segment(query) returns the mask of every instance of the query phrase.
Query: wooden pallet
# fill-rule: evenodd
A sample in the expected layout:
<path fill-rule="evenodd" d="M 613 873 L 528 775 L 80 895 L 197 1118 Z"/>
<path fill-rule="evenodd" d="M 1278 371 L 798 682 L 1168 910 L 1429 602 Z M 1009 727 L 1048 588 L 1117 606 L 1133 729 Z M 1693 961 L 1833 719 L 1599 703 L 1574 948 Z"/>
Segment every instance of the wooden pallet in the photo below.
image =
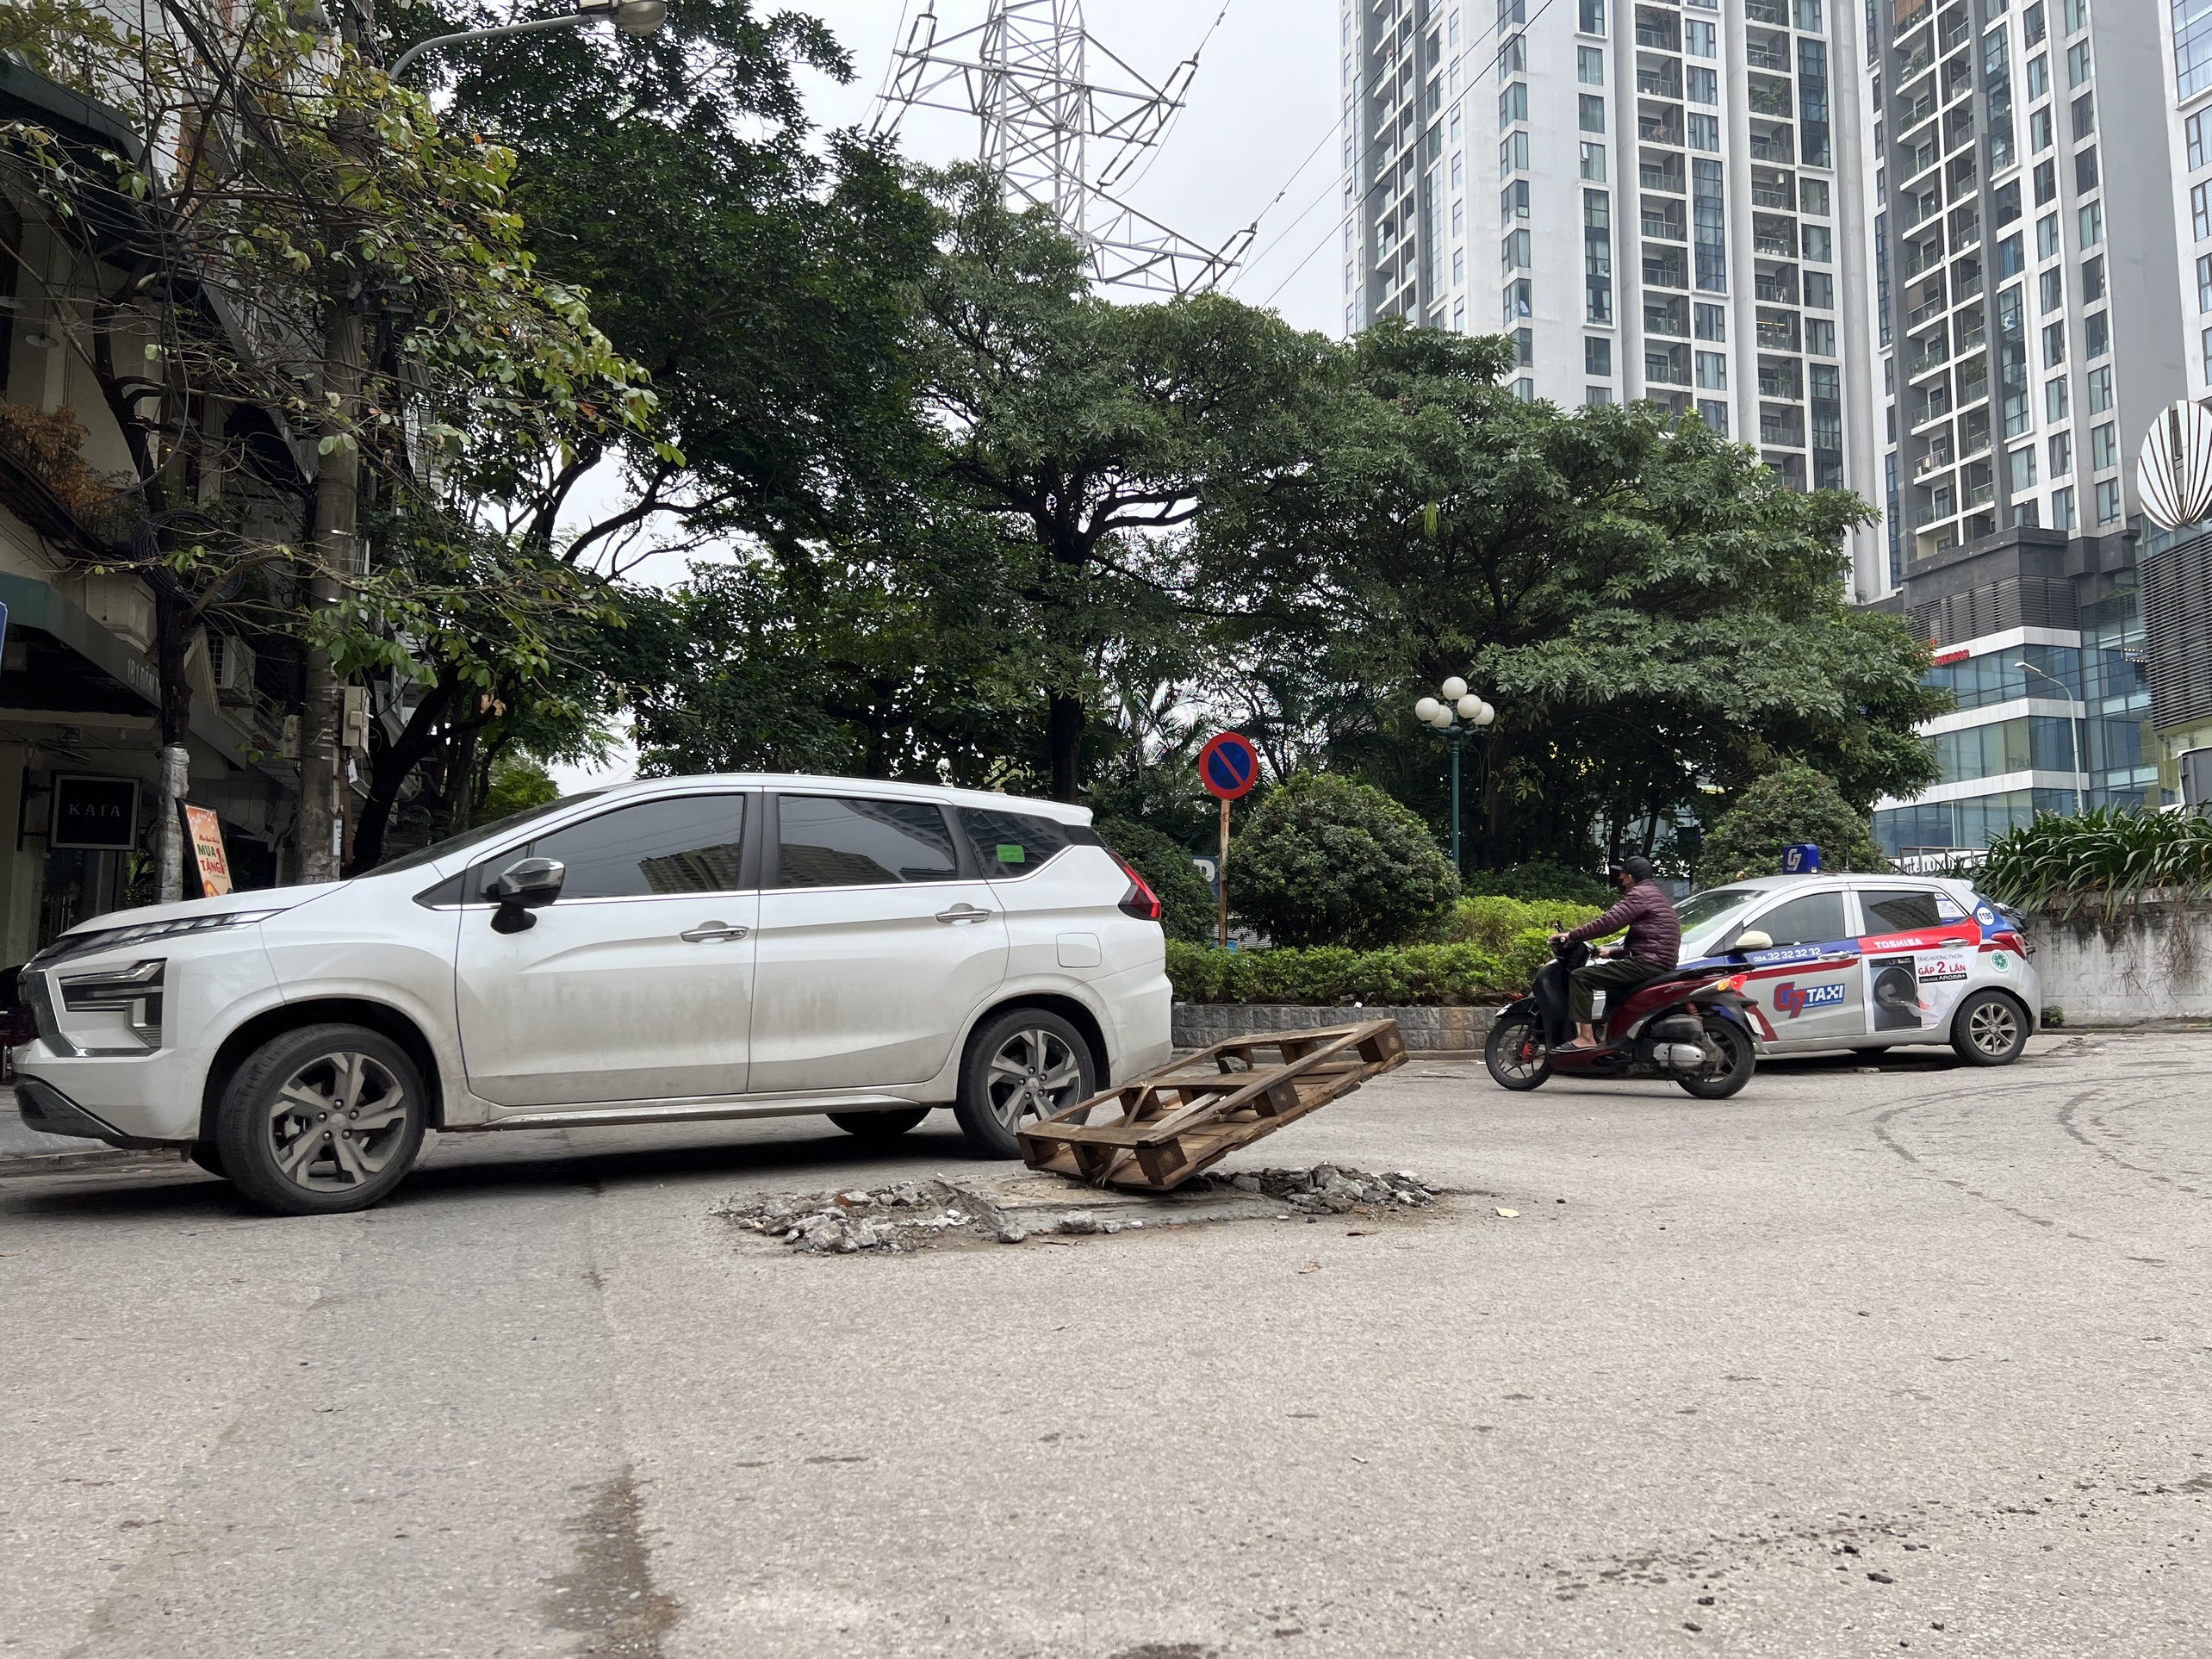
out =
<path fill-rule="evenodd" d="M 1053 1171 L 1097 1186 L 1170 1190 L 1235 1151 L 1352 1091 L 1370 1078 L 1402 1065 L 1408 1057 L 1394 1019 L 1339 1027 L 1267 1033 L 1221 1042 L 1017 1130 L 1024 1160 L 1031 1169 Z M 1102 1123 L 1090 1122 L 1094 1109 L 1111 1106 L 1115 1115 Z"/>

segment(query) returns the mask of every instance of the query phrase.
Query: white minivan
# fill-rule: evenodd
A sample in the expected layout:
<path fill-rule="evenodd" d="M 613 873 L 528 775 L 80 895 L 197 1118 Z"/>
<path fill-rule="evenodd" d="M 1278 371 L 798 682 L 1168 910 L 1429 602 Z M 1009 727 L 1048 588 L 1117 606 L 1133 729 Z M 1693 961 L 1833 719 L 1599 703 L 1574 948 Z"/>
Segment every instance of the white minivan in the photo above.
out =
<path fill-rule="evenodd" d="M 853 780 L 746 774 L 648 780 L 580 794 L 453 838 L 352 879 L 103 915 L 59 937 L 21 971 L 16 1057 L 19 1108 L 28 1127 L 132 1147 L 174 1146 L 271 1210 L 320 1214 L 374 1204 L 401 1180 L 430 1128 L 450 1133 L 820 1113 L 862 1138 L 897 1136 L 948 1104 L 979 1153 L 1016 1156 L 1016 1127 L 1157 1066 L 1170 1053 L 1171 999 L 1158 898 L 1091 829 L 1087 809 L 979 792 Z"/>

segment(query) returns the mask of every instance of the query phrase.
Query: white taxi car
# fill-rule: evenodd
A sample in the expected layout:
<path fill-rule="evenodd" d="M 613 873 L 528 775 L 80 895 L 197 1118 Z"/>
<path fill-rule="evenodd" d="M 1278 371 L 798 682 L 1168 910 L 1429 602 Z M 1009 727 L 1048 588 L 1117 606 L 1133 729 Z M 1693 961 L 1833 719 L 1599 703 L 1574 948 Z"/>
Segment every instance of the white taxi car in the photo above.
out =
<path fill-rule="evenodd" d="M 1082 807 L 948 788 L 798 776 L 734 775 L 651 780 L 581 794 L 447 841 L 349 881 L 252 892 L 103 916 L 63 935 L 23 967 L 17 995 L 31 1028 L 16 1030 L 18 1106 L 29 1127 L 132 1147 L 176 1146 L 268 1209 L 301 1214 L 357 1209 L 380 1200 L 404 1177 L 426 1134 L 819 1113 L 858 1136 L 895 1136 L 947 1104 L 980 1152 L 1015 1156 L 1016 1126 L 1162 1062 L 1170 1051 L 1171 997 L 1157 897 L 1099 838 Z"/>
<path fill-rule="evenodd" d="M 2020 923 L 1961 879 L 1869 874 L 1774 876 L 1743 880 L 1696 893 L 1677 907 L 1683 931 L 1681 962 L 1743 968 L 1742 991 L 1754 1000 L 1763 1047 L 1774 1052 L 1842 1047 L 1876 1050 L 1903 1043 L 1948 1043 L 1967 1063 L 1993 1066 L 2016 1059 L 2037 1025 L 2042 991 Z"/>

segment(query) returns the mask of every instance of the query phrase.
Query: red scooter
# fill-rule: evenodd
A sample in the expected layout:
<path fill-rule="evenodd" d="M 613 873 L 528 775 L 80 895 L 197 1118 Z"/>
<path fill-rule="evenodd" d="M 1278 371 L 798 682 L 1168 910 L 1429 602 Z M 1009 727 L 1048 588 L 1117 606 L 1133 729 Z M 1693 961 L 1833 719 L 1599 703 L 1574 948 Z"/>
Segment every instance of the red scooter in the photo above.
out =
<path fill-rule="evenodd" d="M 1532 1090 L 1553 1076 L 1604 1078 L 1670 1078 L 1692 1095 L 1703 1099 L 1724 1099 L 1743 1089 L 1754 1074 L 1757 1044 L 1751 1022 L 1761 1018 L 1754 1003 L 1742 993 L 1743 971 L 1718 971 L 1710 963 L 1678 968 L 1624 991 L 1610 990 L 1596 1047 L 1564 1049 L 1574 1029 L 1569 1017 L 1568 975 L 1590 959 L 1586 942 L 1555 944 L 1555 960 L 1539 970 L 1531 994 L 1500 1011 L 1485 1045 L 1487 1067 L 1496 1084 L 1516 1091 Z"/>

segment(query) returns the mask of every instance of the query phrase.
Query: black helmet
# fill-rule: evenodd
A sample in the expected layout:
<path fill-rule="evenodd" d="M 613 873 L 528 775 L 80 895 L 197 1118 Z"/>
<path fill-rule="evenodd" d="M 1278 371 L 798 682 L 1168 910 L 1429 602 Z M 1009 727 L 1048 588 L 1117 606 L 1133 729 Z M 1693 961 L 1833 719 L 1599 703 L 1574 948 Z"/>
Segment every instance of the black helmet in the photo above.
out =
<path fill-rule="evenodd" d="M 1654 867 L 1650 861 L 1639 855 L 1636 855 L 1608 866 L 1608 875 L 1626 872 L 1637 884 L 1651 879 L 1654 874 Z"/>

